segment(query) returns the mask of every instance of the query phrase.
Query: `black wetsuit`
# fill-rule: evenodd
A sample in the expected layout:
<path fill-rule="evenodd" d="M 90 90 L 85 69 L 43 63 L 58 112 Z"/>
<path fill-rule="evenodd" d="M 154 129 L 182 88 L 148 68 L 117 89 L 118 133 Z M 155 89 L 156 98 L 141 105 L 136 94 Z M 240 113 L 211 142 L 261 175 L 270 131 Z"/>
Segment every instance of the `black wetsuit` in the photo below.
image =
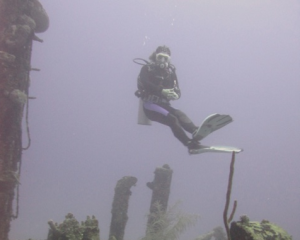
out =
<path fill-rule="evenodd" d="M 146 115 L 150 120 L 158 122 L 168 126 L 172 129 L 172 131 L 176 138 L 180 141 L 186 146 L 191 139 L 186 135 L 185 131 L 193 133 L 197 128 L 192 121 L 188 118 L 186 114 L 179 110 L 171 107 L 170 102 L 167 98 L 162 95 L 162 89 L 174 89 L 174 90 L 180 98 L 181 93 L 178 84 L 178 82 L 174 67 L 169 67 L 165 69 L 161 69 L 157 66 L 153 65 L 147 65 L 142 67 L 139 77 L 139 81 L 140 87 L 144 88 L 143 101 L 144 101 L 143 108 Z"/>

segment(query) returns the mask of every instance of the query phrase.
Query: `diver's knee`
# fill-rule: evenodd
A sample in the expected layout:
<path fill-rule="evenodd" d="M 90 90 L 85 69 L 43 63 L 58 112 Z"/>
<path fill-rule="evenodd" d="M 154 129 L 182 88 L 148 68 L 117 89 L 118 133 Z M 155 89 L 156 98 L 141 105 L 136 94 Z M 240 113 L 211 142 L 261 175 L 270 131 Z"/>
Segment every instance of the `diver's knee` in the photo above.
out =
<path fill-rule="evenodd" d="M 168 119 L 172 126 L 173 125 L 179 125 L 179 121 L 178 121 L 177 117 L 172 114 L 169 113 L 167 116 Z"/>

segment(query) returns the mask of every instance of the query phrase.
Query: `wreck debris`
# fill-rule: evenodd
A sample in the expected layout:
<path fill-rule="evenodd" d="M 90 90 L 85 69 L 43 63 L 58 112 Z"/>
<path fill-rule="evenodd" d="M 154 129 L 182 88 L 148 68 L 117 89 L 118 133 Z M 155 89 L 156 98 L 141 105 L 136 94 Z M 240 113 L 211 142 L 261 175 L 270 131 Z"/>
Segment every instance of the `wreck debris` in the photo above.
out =
<path fill-rule="evenodd" d="M 240 221 L 234 222 L 231 223 L 230 231 L 231 239 L 234 240 L 270 240 L 268 239 L 277 240 L 292 240 L 292 238 L 285 230 L 278 226 L 273 223 L 272 223 L 267 220 L 263 220 L 260 222 L 250 221 L 248 217 L 245 215 L 240 217 Z"/>
<path fill-rule="evenodd" d="M 152 195 L 151 210 L 148 220 L 146 235 L 142 240 L 179 239 L 180 234 L 184 232 L 188 227 L 195 224 L 199 216 L 183 214 L 177 211 L 177 204 L 167 210 L 168 200 L 172 175 L 172 171 L 168 165 L 165 165 L 161 168 L 156 168 L 154 181 L 146 185 L 157 194 Z M 63 223 L 59 224 L 49 221 L 48 223 L 50 227 L 47 240 L 100 240 L 98 222 L 94 216 L 90 217 L 88 216 L 86 221 L 79 223 L 71 213 L 67 214 Z M 292 240 L 292 238 L 281 228 L 266 220 L 259 222 L 251 222 L 248 217 L 245 215 L 240 217 L 240 221 L 231 223 L 230 234 L 232 240 Z M 109 240 L 124 240 L 124 235 L 125 227 L 128 219 L 127 214 L 129 198 L 131 194 L 130 188 L 135 185 L 137 181 L 136 177 L 126 176 L 117 182 L 115 189 L 115 194 L 112 206 L 112 217 L 110 229 Z M 218 226 L 211 231 L 198 237 L 194 240 L 228 240 L 227 236 L 222 227 Z M 234 174 L 232 170 L 230 175 Z"/>
<path fill-rule="evenodd" d="M 113 201 L 111 213 L 112 213 L 112 217 L 110 227 L 109 239 L 112 240 L 123 240 L 124 236 L 125 229 L 128 218 L 127 214 L 129 201 L 129 198 L 131 194 L 130 188 L 136 184 L 137 180 L 137 178 L 130 176 L 125 176 L 117 182 L 115 189 L 115 193 Z"/>
<path fill-rule="evenodd" d="M 18 217 L 19 182 L 21 165 L 22 145 L 22 122 L 24 107 L 26 104 L 28 112 L 28 93 L 30 82 L 29 76 L 31 59 L 32 43 L 36 32 L 46 31 L 49 25 L 49 19 L 45 11 L 38 0 L 9 0 L 0 0 L 0 240 L 7 240 L 11 220 Z M 16 192 L 16 209 L 13 214 L 13 201 Z M 16 178 L 11 178 L 11 173 L 15 173 Z M 28 125 L 28 118 L 26 122 Z"/>
<path fill-rule="evenodd" d="M 153 182 L 148 182 L 147 185 L 152 191 L 152 196 L 150 208 L 150 213 L 148 217 L 148 220 L 146 234 L 151 230 L 152 232 L 154 224 L 157 220 L 155 216 L 158 216 L 157 212 L 158 210 L 158 205 L 160 206 L 160 210 L 164 213 L 166 212 L 168 206 L 168 202 L 172 177 L 173 172 L 169 166 L 169 165 L 166 164 L 161 167 L 156 168 L 155 173 L 154 171 L 155 176 Z M 157 230 L 158 232 L 160 227 L 157 223 Z"/>

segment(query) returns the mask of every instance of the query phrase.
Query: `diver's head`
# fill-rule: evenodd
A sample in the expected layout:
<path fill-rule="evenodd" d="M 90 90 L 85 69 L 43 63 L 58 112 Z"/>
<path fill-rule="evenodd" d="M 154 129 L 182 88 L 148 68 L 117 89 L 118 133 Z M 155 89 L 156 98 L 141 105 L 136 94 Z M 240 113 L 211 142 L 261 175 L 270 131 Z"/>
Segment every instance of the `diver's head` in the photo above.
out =
<path fill-rule="evenodd" d="M 170 56 L 168 54 L 164 53 L 158 53 L 156 54 L 155 63 L 162 69 L 164 69 L 168 67 L 170 62 Z"/>
<path fill-rule="evenodd" d="M 164 69 L 168 67 L 170 63 L 171 57 L 171 53 L 170 49 L 166 46 L 159 46 L 156 50 L 150 57 L 151 60 L 158 66 L 162 69 Z"/>
<path fill-rule="evenodd" d="M 155 61 L 158 66 L 162 69 L 164 69 L 168 67 L 170 62 L 171 56 L 170 58 L 171 53 L 170 49 L 166 46 L 159 46 L 156 50 Z"/>
<path fill-rule="evenodd" d="M 157 47 L 156 52 L 155 50 L 156 54 L 160 53 L 164 53 L 170 56 L 171 56 L 171 52 L 169 48 L 166 46 L 165 45 Z"/>

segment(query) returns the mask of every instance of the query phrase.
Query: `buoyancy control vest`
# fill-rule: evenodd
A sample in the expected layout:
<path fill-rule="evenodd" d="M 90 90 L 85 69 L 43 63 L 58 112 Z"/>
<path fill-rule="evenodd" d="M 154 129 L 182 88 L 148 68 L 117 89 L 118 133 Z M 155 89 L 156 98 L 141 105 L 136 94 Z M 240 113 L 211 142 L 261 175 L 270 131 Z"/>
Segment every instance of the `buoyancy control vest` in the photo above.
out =
<path fill-rule="evenodd" d="M 147 60 L 140 58 L 137 58 L 133 59 L 133 62 L 140 65 L 144 66 L 148 66 L 148 70 L 149 72 L 156 71 L 157 66 L 155 62 L 148 62 Z M 142 82 L 141 81 L 140 75 L 139 73 L 137 80 L 137 89 L 135 92 L 135 96 L 139 97 L 137 98 L 142 98 L 145 96 L 146 92 L 145 88 L 144 87 Z M 171 73 L 174 72 L 174 74 L 176 69 L 174 65 L 170 64 L 169 64 L 168 68 Z"/>

